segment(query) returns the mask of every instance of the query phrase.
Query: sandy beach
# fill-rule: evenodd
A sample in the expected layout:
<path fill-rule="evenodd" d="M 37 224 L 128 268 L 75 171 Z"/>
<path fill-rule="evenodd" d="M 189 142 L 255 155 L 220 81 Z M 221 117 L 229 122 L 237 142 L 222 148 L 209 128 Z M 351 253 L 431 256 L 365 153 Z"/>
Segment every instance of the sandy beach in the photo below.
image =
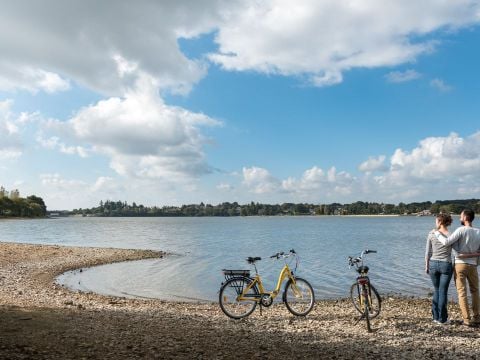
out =
<path fill-rule="evenodd" d="M 222 313 L 217 304 L 183 303 L 123 298 L 73 292 L 54 283 L 55 277 L 65 271 L 119 261 L 128 261 L 165 256 L 155 251 L 69 247 L 0 243 L 0 359 L 163 359 L 274 358 L 350 359 L 355 358 L 390 358 L 472 359 L 478 357 L 480 346 L 480 330 L 459 325 L 442 326 L 431 323 L 429 299 L 406 299 L 386 297 L 382 306 L 382 314 L 372 322 L 375 332 L 368 334 L 363 323 L 355 324 L 356 313 L 348 300 L 318 301 L 312 313 L 305 318 L 292 317 L 281 303 L 264 310 L 262 316 L 258 310 L 249 318 L 239 321 L 230 320 Z M 449 309 L 452 319 L 460 319 L 458 306 L 450 303 Z"/>

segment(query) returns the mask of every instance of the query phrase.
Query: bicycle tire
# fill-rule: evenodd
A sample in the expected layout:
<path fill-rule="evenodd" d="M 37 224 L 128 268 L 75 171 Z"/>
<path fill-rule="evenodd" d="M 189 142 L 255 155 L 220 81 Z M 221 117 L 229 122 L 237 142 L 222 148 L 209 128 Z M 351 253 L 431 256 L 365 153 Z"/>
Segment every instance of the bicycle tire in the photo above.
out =
<path fill-rule="evenodd" d="M 257 287 L 253 286 L 245 295 L 250 296 L 253 300 L 244 300 L 238 301 L 237 297 L 253 280 L 247 277 L 235 277 L 226 281 L 221 287 L 219 293 L 219 305 L 223 312 L 229 317 L 233 319 L 240 319 L 250 315 L 255 309 L 257 304 L 256 299 L 259 298 L 259 293 Z"/>
<path fill-rule="evenodd" d="M 367 326 L 367 330 L 368 332 L 372 332 L 370 321 L 370 307 L 368 299 L 363 298 L 364 311 L 363 316 L 365 318 Z M 368 296 L 368 289 L 362 289 L 362 297 L 365 297 L 365 293 L 367 293 L 367 298 Z M 362 285 L 365 286 L 367 285 Z"/>
<path fill-rule="evenodd" d="M 289 311 L 293 314 L 297 316 L 306 316 L 313 308 L 315 300 L 314 292 L 313 288 L 309 282 L 302 278 L 297 277 L 295 280 L 295 284 L 293 284 L 293 280 L 289 279 L 285 286 L 284 290 L 283 299 L 286 306 Z M 297 293 L 300 291 L 300 294 Z"/>
<path fill-rule="evenodd" d="M 368 285 L 371 301 L 371 306 L 369 306 L 369 318 L 372 319 L 376 318 L 380 314 L 381 308 L 381 298 L 375 287 L 370 284 Z M 351 285 L 350 293 L 350 297 L 353 304 L 357 311 L 362 314 L 364 313 L 364 309 L 360 305 L 360 287 L 357 282 L 356 282 Z"/>

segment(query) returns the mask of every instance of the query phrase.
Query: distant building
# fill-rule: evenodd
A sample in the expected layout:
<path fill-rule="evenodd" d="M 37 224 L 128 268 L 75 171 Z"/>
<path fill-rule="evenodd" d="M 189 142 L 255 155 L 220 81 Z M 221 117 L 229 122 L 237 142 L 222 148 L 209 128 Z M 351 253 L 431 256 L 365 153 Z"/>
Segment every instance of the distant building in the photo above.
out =
<path fill-rule="evenodd" d="M 20 198 L 20 194 L 18 189 L 17 189 L 10 191 L 10 199 L 15 200 L 19 198 Z"/>

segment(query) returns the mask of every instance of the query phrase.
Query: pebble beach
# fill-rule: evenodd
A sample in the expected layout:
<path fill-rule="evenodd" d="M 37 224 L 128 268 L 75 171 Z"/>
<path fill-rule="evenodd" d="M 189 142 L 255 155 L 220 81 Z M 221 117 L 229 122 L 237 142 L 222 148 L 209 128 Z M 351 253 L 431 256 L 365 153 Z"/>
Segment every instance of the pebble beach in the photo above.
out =
<path fill-rule="evenodd" d="M 313 310 L 307 317 L 299 318 L 290 314 L 282 304 L 276 304 L 260 313 L 257 309 L 251 317 L 238 321 L 227 319 L 216 303 L 187 303 L 105 296 L 92 293 L 74 292 L 55 283 L 55 278 L 63 272 L 108 263 L 169 256 L 158 251 L 99 248 L 70 247 L 8 243 L 0 243 L 0 359 L 217 359 L 246 358 L 350 359 L 354 358 L 405 359 L 423 358 L 430 359 L 476 359 L 480 354 L 480 329 L 465 327 L 456 322 L 452 325 L 432 324 L 430 312 L 430 300 L 384 296 L 381 315 L 372 321 L 373 333 L 368 333 L 363 322 L 356 324 L 356 312 L 348 299 L 317 301 Z M 448 311 L 453 320 L 461 318 L 457 304 L 451 303 Z"/>

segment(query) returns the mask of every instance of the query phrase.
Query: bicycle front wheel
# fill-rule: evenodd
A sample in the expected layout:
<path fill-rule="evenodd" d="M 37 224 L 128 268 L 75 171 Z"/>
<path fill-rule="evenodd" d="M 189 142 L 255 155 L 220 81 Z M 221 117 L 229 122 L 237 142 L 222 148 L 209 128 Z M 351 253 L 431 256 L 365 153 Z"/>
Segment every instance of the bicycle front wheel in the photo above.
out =
<path fill-rule="evenodd" d="M 374 286 L 370 284 L 366 284 L 368 294 L 370 299 L 369 304 L 369 318 L 372 319 L 376 317 L 380 314 L 381 306 L 381 300 L 380 296 Z M 350 297 L 352 302 L 356 309 L 359 313 L 364 314 L 364 307 L 361 301 L 361 286 L 357 283 L 353 283 L 350 290 Z"/>
<path fill-rule="evenodd" d="M 238 277 L 227 280 L 222 286 L 219 293 L 219 303 L 222 310 L 228 317 L 235 319 L 240 319 L 249 315 L 255 310 L 257 303 L 256 301 L 259 297 L 259 293 L 256 286 L 251 287 L 248 291 L 245 291 L 252 281 L 252 280 L 246 277 Z"/>
<path fill-rule="evenodd" d="M 312 287 L 309 282 L 301 278 L 295 278 L 295 283 L 290 279 L 286 284 L 284 292 L 284 301 L 287 308 L 291 313 L 297 316 L 304 316 L 308 314 L 312 309 L 314 305 L 314 292 Z"/>

